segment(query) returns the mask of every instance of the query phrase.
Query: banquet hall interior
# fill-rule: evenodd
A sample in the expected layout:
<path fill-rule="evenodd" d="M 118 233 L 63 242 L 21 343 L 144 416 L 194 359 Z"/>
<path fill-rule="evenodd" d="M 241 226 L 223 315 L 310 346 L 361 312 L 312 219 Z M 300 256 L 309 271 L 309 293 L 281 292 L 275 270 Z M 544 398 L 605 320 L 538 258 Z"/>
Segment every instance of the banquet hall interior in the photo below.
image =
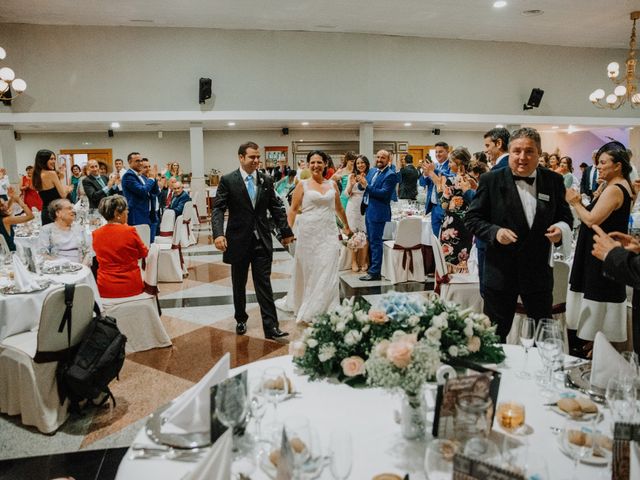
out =
<path fill-rule="evenodd" d="M 616 60 L 622 71 L 629 52 L 630 12 L 640 9 L 637 0 L 509 0 L 501 3 L 490 0 L 317 1 L 139 0 L 76 3 L 63 0 L 4 0 L 0 9 L 0 46 L 6 55 L 0 67 L 9 67 L 27 86 L 16 83 L 0 99 L 0 166 L 15 186 L 40 149 L 48 149 L 71 164 L 98 158 L 111 173 L 115 160 L 137 151 L 161 169 L 176 161 L 192 198 L 199 191 L 198 220 L 191 225 L 192 242 L 182 248 L 185 276 L 177 281 L 157 283 L 161 320 L 172 346 L 128 353 L 118 379 L 111 384 L 116 406 L 91 408 L 68 419 L 53 435 L 22 424 L 19 416 L 0 414 L 0 479 L 9 478 L 33 456 L 35 468 L 51 456 L 81 452 L 91 478 L 115 478 L 119 460 L 153 412 L 194 385 L 228 352 L 231 368 L 290 354 L 290 344 L 264 339 L 253 280 L 247 281 L 247 334 L 236 336 L 230 267 L 213 244 L 210 209 L 219 177 L 237 168 L 237 146 L 249 140 L 259 144 L 264 162 L 283 158 L 292 169 L 313 149 L 327 150 L 338 169 L 343 153 L 353 150 L 373 159 L 378 148 L 388 148 L 397 162 L 408 153 L 421 160 L 439 141 L 474 152 L 484 151 L 484 133 L 493 128 L 533 127 L 540 132 L 543 150 L 572 157 L 577 176 L 579 163 L 592 164 L 592 152 L 613 138 L 634 152 L 633 165 L 640 170 L 640 116 L 631 95 L 617 108 L 594 91 L 603 88 L 607 95 L 615 89 L 606 67 Z M 373 303 L 387 292 L 432 292 L 436 286 L 432 273 L 419 281 L 362 281 L 350 264 L 340 272 L 340 300 L 358 295 Z M 289 288 L 294 257 L 276 240 L 271 277 L 275 300 L 285 296 Z M 291 343 L 305 331 L 289 313 L 278 311 L 281 330 L 289 332 Z M 210 81 L 210 98 L 202 98 L 203 79 Z M 533 106 L 530 98 L 537 89 L 542 92 Z M 114 460 L 106 455 L 114 448 L 121 454 Z"/>

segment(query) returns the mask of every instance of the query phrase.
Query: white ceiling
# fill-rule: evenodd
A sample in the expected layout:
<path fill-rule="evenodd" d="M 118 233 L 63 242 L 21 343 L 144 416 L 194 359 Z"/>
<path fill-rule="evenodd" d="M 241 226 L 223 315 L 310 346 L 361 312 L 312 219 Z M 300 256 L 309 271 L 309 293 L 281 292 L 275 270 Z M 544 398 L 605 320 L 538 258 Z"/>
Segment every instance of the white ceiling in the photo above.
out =
<path fill-rule="evenodd" d="M 640 0 L 507 0 L 509 5 L 500 9 L 493 8 L 493 0 L 181 0 L 18 0 L 2 0 L 0 23 L 13 23 L 75 25 L 184 27 L 362 33 L 475 40 L 519 42 L 550 45 L 622 48 L 628 47 L 631 24 L 629 12 L 640 9 Z M 521 12 L 534 9 L 543 10 L 543 15 L 525 16 Z"/>

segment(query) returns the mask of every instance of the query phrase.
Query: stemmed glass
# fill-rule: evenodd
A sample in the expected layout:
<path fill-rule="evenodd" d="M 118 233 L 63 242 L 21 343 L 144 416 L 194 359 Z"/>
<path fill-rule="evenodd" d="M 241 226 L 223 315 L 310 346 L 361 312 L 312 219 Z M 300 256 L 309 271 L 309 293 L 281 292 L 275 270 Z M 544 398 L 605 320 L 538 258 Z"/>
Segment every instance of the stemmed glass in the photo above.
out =
<path fill-rule="evenodd" d="M 311 457 L 312 442 L 311 431 L 308 419 L 304 417 L 295 416 L 286 419 L 284 422 L 284 428 L 293 453 L 293 460 L 295 473 L 299 474 L 304 465 Z"/>
<path fill-rule="evenodd" d="M 592 453 L 592 442 L 587 442 L 586 435 L 590 435 L 592 433 L 583 431 L 584 425 L 573 420 L 566 420 L 562 434 L 562 444 L 564 448 L 574 460 L 574 466 L 572 480 L 576 480 L 579 478 L 578 473 L 579 462 Z"/>
<path fill-rule="evenodd" d="M 633 421 L 636 411 L 636 398 L 637 392 L 635 388 L 634 383 L 627 378 L 622 378 L 617 376 L 609 379 L 607 384 L 605 396 L 608 405 L 611 411 L 614 422 L 626 422 Z"/>
<path fill-rule="evenodd" d="M 266 411 L 267 401 L 263 393 L 262 385 L 255 388 L 249 402 L 251 417 L 255 419 L 255 440 L 260 441 L 264 440 L 262 436 L 261 423 Z"/>
<path fill-rule="evenodd" d="M 352 441 L 350 433 L 345 430 L 336 430 L 331 433 L 330 438 L 330 453 L 331 462 L 330 467 L 333 477 L 337 480 L 344 480 L 348 478 L 352 468 Z"/>
<path fill-rule="evenodd" d="M 216 415 L 220 422 L 227 427 L 232 429 L 243 422 L 248 410 L 248 404 L 245 386 L 242 382 L 235 379 L 230 379 L 218 384 L 217 391 L 215 397 Z M 233 451 L 238 453 L 238 447 L 235 435 L 233 438 Z"/>
<path fill-rule="evenodd" d="M 424 469 L 428 480 L 451 480 L 453 472 L 453 458 L 458 448 L 457 444 L 449 440 L 443 439 L 434 439 L 429 445 L 426 451 L 424 463 Z"/>
<path fill-rule="evenodd" d="M 542 386 L 546 386 L 549 390 L 553 390 L 551 381 L 554 361 L 563 354 L 563 342 L 562 335 L 559 328 L 554 325 L 539 326 L 536 335 L 536 347 L 545 367 L 545 372 L 543 376 Z"/>
<path fill-rule="evenodd" d="M 525 357 L 523 369 L 517 373 L 517 377 L 523 379 L 531 379 L 531 374 L 527 371 L 529 349 L 534 346 L 535 337 L 536 323 L 533 318 L 523 318 L 519 327 L 519 338 L 525 352 Z"/>
<path fill-rule="evenodd" d="M 263 372 L 261 380 L 261 390 L 264 396 L 273 404 L 274 410 L 274 416 L 272 422 L 273 426 L 277 428 L 278 420 L 277 404 L 287 396 L 288 392 L 288 381 L 283 369 L 278 367 L 269 367 Z"/>

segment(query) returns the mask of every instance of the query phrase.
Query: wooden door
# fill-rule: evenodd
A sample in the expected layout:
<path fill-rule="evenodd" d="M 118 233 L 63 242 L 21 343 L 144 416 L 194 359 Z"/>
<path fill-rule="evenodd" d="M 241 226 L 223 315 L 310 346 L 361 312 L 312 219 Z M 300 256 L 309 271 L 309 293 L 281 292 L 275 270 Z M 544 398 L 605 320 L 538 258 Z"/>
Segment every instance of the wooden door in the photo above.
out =
<path fill-rule="evenodd" d="M 60 151 L 60 154 L 71 155 L 72 160 L 72 164 L 78 164 L 82 167 L 90 160 L 96 160 L 99 164 L 101 163 L 105 164 L 109 173 L 113 170 L 112 149 L 67 149 Z M 80 161 L 76 162 L 73 155 L 76 155 Z"/>
<path fill-rule="evenodd" d="M 413 156 L 413 164 L 416 165 L 421 161 L 424 160 L 425 156 L 429 153 L 429 146 L 418 146 L 410 145 L 407 152 Z"/>

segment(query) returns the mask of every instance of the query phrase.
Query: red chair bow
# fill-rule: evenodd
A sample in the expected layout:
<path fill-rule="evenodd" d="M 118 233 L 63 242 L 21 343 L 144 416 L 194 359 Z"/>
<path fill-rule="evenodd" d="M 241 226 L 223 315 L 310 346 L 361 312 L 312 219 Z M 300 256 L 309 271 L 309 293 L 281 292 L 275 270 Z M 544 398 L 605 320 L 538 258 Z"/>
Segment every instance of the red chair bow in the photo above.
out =
<path fill-rule="evenodd" d="M 394 243 L 393 250 L 404 250 L 402 264 L 404 270 L 409 270 L 409 272 L 413 274 L 414 269 L 413 266 L 413 259 L 412 250 L 421 250 L 423 245 L 419 244 L 411 247 L 404 247 Z"/>
<path fill-rule="evenodd" d="M 445 274 L 444 276 L 440 276 L 436 270 L 435 273 L 435 281 L 436 285 L 434 291 L 435 293 L 439 295 L 440 293 L 440 285 L 443 284 L 447 284 L 450 282 L 450 278 L 449 274 Z"/>
<path fill-rule="evenodd" d="M 190 227 L 191 219 L 186 219 L 188 220 L 183 219 L 183 224 L 186 225 L 187 230 L 187 234 L 189 238 L 190 236 Z"/>

